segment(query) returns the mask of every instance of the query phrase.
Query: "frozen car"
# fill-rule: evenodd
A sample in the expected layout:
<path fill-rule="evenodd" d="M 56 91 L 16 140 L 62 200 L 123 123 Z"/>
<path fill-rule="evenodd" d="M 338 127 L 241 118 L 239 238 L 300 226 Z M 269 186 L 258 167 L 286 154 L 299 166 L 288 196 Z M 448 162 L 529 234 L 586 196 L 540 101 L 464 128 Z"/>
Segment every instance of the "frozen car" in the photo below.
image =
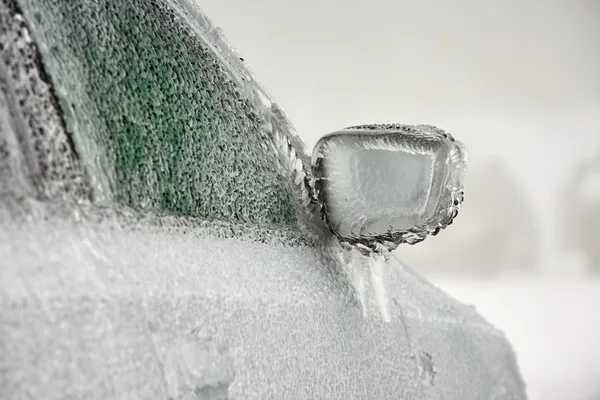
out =
<path fill-rule="evenodd" d="M 326 136 L 311 161 L 287 119 L 196 4 L 183 0 L 0 0 L 0 397 L 12 399 L 480 399 L 518 399 L 526 397 L 513 352 L 503 334 L 483 320 L 471 307 L 458 303 L 385 254 L 400 242 L 415 243 L 452 222 L 461 192 L 444 193 L 445 183 L 459 181 L 459 147 L 449 136 L 430 127 L 364 126 Z M 404 165 L 413 198 L 421 201 L 437 188 L 436 201 L 414 204 L 407 196 L 398 207 L 384 201 L 398 194 L 398 185 L 388 185 L 387 172 L 374 181 L 354 161 L 368 169 Z M 360 201 L 345 203 L 343 190 L 354 190 Z M 398 158 L 379 157 L 386 148 L 397 151 Z M 348 175 L 361 184 L 348 188 Z"/>

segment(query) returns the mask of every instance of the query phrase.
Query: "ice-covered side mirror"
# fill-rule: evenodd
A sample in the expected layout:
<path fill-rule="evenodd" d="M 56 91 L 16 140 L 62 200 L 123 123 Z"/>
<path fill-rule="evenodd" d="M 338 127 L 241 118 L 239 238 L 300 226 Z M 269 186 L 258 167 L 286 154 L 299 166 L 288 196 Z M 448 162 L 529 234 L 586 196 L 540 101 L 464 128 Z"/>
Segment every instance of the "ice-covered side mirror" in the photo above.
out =
<path fill-rule="evenodd" d="M 321 138 L 313 150 L 312 161 L 315 194 L 320 204 L 323 219 L 332 232 L 342 241 L 366 250 L 393 249 L 401 243 L 413 244 L 421 241 L 429 234 L 435 235 L 442 229 L 451 224 L 463 199 L 463 179 L 467 163 L 467 152 L 463 145 L 441 129 L 426 125 L 365 125 L 351 127 L 329 134 Z"/>

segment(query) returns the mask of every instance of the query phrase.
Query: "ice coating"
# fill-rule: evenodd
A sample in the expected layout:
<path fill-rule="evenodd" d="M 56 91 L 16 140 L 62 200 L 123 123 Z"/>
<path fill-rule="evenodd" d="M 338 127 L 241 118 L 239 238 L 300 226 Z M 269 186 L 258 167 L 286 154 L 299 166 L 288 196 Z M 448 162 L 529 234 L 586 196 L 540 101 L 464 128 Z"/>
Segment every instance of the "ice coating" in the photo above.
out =
<path fill-rule="evenodd" d="M 198 329 L 193 329 L 189 336 L 175 342 L 163 350 L 164 358 L 163 362 L 167 391 L 170 399 L 226 400 L 229 396 L 229 387 L 235 376 L 233 360 L 226 345 L 222 343 L 218 343 L 211 337 L 204 338 L 197 335 Z"/>
<path fill-rule="evenodd" d="M 88 179 L 81 166 L 71 138 L 57 104 L 57 100 L 49 78 L 43 70 L 38 49 L 30 35 L 25 20 L 11 6 L 0 1 L 0 179 L 0 192 L 17 191 L 30 193 L 40 197 L 47 198 L 70 196 L 81 199 L 89 199 L 91 195 Z"/>
<path fill-rule="evenodd" d="M 448 225 L 456 215 L 462 199 L 462 180 L 466 169 L 467 155 L 463 146 L 443 131 L 431 126 L 387 125 L 366 125 L 346 129 L 324 136 L 315 147 L 312 160 L 318 198 L 323 208 L 323 217 L 334 234 L 349 243 L 358 243 L 373 248 L 378 243 L 391 249 L 404 242 L 413 244 L 423 240 L 428 233 L 436 234 Z"/>
<path fill-rule="evenodd" d="M 95 200 L 104 204 L 115 202 L 135 207 L 213 219 L 291 226 L 297 224 L 288 173 L 282 166 L 271 141 L 272 130 L 276 129 L 296 141 L 287 121 L 276 105 L 258 101 L 259 87 L 252 80 L 240 85 L 243 70 L 232 59 L 236 54 L 226 50 L 209 21 L 187 2 L 105 0 L 81 3 L 76 6 L 69 0 L 26 0 L 17 2 L 42 53 L 45 68 L 52 79 L 67 126 L 71 130 L 80 158 L 91 176 Z"/>
<path fill-rule="evenodd" d="M 78 207 L 69 208 L 66 216 L 59 213 L 21 220 L 3 217 L 0 227 L 0 372 L 0 392 L 8 398 L 166 399 L 175 394 L 202 393 L 230 399 L 400 399 L 525 399 L 513 352 L 503 335 L 479 317 L 471 307 L 460 304 L 391 259 L 385 278 L 388 285 L 390 322 L 385 322 L 377 312 L 365 315 L 353 287 L 337 269 L 338 264 L 313 245 L 289 244 L 275 239 L 280 233 L 264 231 L 225 235 L 221 229 L 199 229 L 181 219 L 155 217 L 155 223 L 108 213 L 94 216 L 95 210 Z M 45 208 L 37 205 L 40 216 Z"/>
<path fill-rule="evenodd" d="M 180 127 L 181 120 L 162 114 L 170 123 L 156 130 L 159 117 L 144 119 L 144 112 L 166 111 L 160 107 L 143 108 L 152 96 L 161 95 L 153 79 L 182 74 L 182 81 L 195 82 L 168 53 L 197 40 L 195 28 L 187 26 L 200 18 L 178 1 L 112 2 L 22 1 L 18 3 L 27 18 L 21 19 L 14 0 L 0 0 L 1 18 L 0 33 L 10 32 L 27 57 L 36 55 L 33 38 L 40 39 L 40 49 L 57 90 L 54 98 L 51 81 L 37 80 L 35 74 L 45 69 L 17 51 L 1 58 L 0 103 L 0 375 L 0 397 L 15 398 L 166 399 L 371 398 L 520 399 L 525 396 L 512 350 L 503 335 L 480 318 L 470 307 L 459 304 L 397 263 L 374 263 L 371 277 L 356 275 L 365 284 L 360 295 L 350 275 L 361 267 L 343 271 L 345 252 L 338 246 L 317 242 L 287 218 L 293 210 L 285 198 L 293 186 L 304 202 L 308 195 L 302 192 L 303 156 L 279 109 L 250 84 L 236 86 L 261 118 L 260 129 L 235 130 L 248 116 L 235 107 L 225 112 L 210 109 L 210 98 L 201 103 L 232 124 L 215 125 L 217 139 L 190 135 L 185 145 L 208 148 L 208 158 L 177 160 L 190 179 L 175 180 L 170 194 L 161 177 L 175 169 L 168 127 Z M 207 171 L 226 184 L 238 176 L 240 185 L 233 193 L 212 186 L 189 201 L 195 179 Z M 225 47 L 220 57 L 211 52 L 220 39 L 213 29 L 214 37 L 201 56 L 213 54 L 218 61 L 213 67 L 238 83 L 226 65 L 231 55 Z M 199 163 L 219 159 L 219 146 L 239 146 L 250 153 L 217 165 Z M 165 37 L 179 38 L 162 47 L 158 62 L 144 52 Z M 181 189 L 176 209 L 156 202 L 156 195 L 165 198 Z M 124 43 L 143 53 L 126 53 L 118 33 L 127 32 L 139 43 Z M 28 164 L 24 143 L 37 143 L 34 164 Z M 174 106 L 188 103 L 175 101 L 170 111 L 194 116 L 196 111 Z M 173 71 L 144 70 L 172 61 Z M 252 139 L 251 132 L 272 136 L 273 142 Z M 91 187 L 95 195 L 92 203 L 83 200 Z M 11 76 L 9 61 L 22 62 Z M 364 313 L 366 304 L 385 311 Z M 43 174 L 45 162 L 58 173 Z M 77 194 L 73 198 L 53 195 L 60 192 Z M 45 129 L 42 140 L 35 141 L 40 128 Z M 129 56 L 144 65 L 131 66 Z M 191 68 L 202 59 L 189 58 Z M 62 109 L 51 101 L 59 97 Z M 0 34 L 3 46 L 10 41 Z M 139 25 L 129 23 L 137 16 Z M 81 41 L 93 39 L 86 47 Z"/>

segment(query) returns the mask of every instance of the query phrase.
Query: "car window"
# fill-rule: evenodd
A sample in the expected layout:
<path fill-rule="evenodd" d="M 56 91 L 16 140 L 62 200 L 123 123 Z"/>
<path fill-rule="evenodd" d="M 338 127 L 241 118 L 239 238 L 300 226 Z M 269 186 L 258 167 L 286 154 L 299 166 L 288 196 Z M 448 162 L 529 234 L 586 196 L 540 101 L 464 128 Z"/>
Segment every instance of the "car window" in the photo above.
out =
<path fill-rule="evenodd" d="M 142 209 L 151 209 L 188 216 L 270 225 L 292 226 L 296 219 L 288 181 L 279 164 L 277 153 L 268 142 L 270 123 L 267 108 L 247 95 L 222 58 L 189 22 L 191 15 L 171 2 L 135 0 L 131 1 L 106 0 L 73 3 L 69 0 L 27 0 L 20 3 L 33 37 L 38 43 L 44 66 L 54 87 L 67 128 L 72 136 L 76 152 L 89 176 L 95 201 L 100 204 L 114 202 Z"/>

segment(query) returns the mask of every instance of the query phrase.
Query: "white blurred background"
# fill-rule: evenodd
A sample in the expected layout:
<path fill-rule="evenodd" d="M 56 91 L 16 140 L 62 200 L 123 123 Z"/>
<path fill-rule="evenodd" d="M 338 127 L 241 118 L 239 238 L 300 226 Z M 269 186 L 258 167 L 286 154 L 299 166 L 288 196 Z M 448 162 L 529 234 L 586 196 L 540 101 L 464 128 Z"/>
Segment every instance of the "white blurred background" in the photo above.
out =
<path fill-rule="evenodd" d="M 600 0 L 501 1 L 311 0 L 297 1 L 265 0 L 197 0 L 216 25 L 221 27 L 259 79 L 286 112 L 310 150 L 321 135 L 353 124 L 390 122 L 434 124 L 447 130 L 469 147 L 471 163 L 466 182 L 466 200 L 457 221 L 447 231 L 416 246 L 401 246 L 395 255 L 460 300 L 474 304 L 485 317 L 504 331 L 515 347 L 530 399 L 600 400 Z"/>

